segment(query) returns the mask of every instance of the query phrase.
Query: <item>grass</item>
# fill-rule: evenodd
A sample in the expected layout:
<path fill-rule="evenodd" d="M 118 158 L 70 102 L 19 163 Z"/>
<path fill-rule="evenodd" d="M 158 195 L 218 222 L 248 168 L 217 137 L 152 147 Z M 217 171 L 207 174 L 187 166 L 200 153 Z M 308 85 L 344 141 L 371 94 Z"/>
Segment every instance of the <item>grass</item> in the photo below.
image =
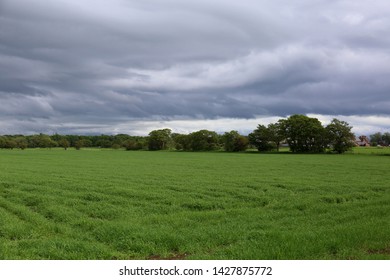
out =
<path fill-rule="evenodd" d="M 358 149 L 353 154 L 339 155 L 300 155 L 288 154 L 152 152 L 127 152 L 119 150 L 88 150 L 33 149 L 22 151 L 0 150 L 0 259 L 264 259 L 390 259 L 390 157 L 373 155 Z"/>
<path fill-rule="evenodd" d="M 379 155 L 390 155 L 390 147 L 354 147 L 352 151 L 353 154 L 362 154 Z M 350 151 L 349 153 L 351 153 Z"/>

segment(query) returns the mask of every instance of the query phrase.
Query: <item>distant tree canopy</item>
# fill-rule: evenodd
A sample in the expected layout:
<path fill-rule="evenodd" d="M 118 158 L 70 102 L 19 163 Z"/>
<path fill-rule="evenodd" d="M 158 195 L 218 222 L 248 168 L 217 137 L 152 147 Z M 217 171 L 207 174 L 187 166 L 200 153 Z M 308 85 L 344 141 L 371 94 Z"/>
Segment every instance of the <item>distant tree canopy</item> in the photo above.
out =
<path fill-rule="evenodd" d="M 148 145 L 149 150 L 164 150 L 170 148 L 172 140 L 171 136 L 171 132 L 172 133 L 170 129 L 161 129 L 159 130 L 154 130 L 149 133 L 148 144 Z"/>
<path fill-rule="evenodd" d="M 267 126 L 259 125 L 253 132 L 249 134 L 249 142 L 260 151 L 264 151 L 279 150 L 280 144 L 283 141 L 287 142 L 292 152 L 297 152 L 301 153 L 308 152 L 323 152 L 327 144 L 324 139 L 325 135 L 325 129 L 317 119 L 308 117 L 303 115 L 293 115 L 286 119 L 281 119 L 276 123 L 272 123 Z"/>
<path fill-rule="evenodd" d="M 355 135 L 351 131 L 352 128 L 347 122 L 338 120 L 339 119 L 333 119 L 330 124 L 325 127 L 326 133 L 326 139 L 332 150 L 338 153 L 343 153 L 347 151 L 353 147 L 354 143 Z"/>
<path fill-rule="evenodd" d="M 304 115 L 293 115 L 288 118 L 279 121 L 281 133 L 286 140 L 292 152 L 297 152 L 301 153 L 308 152 L 312 152 L 316 153 L 324 151 L 326 146 L 325 135 L 325 129 L 319 120 L 315 118 L 311 118 Z"/>
<path fill-rule="evenodd" d="M 238 132 L 233 130 L 222 135 L 222 139 L 224 150 L 230 152 L 235 152 L 244 151 L 247 149 L 249 142 L 248 138 L 239 134 Z"/>
<path fill-rule="evenodd" d="M 70 143 L 66 138 L 62 138 L 58 140 L 58 145 L 66 150 L 69 148 L 70 144 Z"/>
<path fill-rule="evenodd" d="M 78 149 L 85 147 L 114 148 L 125 148 L 129 147 L 128 143 L 133 142 L 135 147 L 129 149 L 147 149 L 146 137 L 138 136 L 130 136 L 125 134 L 113 135 L 88 136 L 72 135 L 63 135 L 55 134 L 50 136 L 43 134 L 38 134 L 36 135 L 30 135 L 26 136 L 20 135 L 8 135 L 0 136 L 0 148 L 5 149 L 13 149 L 17 148 L 21 149 L 30 148 L 47 148 L 60 147 L 66 150 L 71 147 Z"/>
<path fill-rule="evenodd" d="M 324 128 L 318 119 L 308 117 L 304 115 L 293 115 L 288 118 L 279 120 L 277 123 L 272 123 L 267 126 L 259 125 L 253 132 L 249 134 L 249 142 L 260 151 L 265 151 L 278 150 L 282 141 L 286 142 L 292 152 L 301 153 L 319 153 L 324 151 L 328 148 L 338 153 L 343 153 L 354 146 L 354 135 L 351 131 L 352 127 L 346 122 L 333 119 L 331 123 Z"/>
<path fill-rule="evenodd" d="M 173 132 L 172 137 L 174 144 L 174 148 L 177 150 L 185 151 L 189 151 L 190 149 L 190 139 L 189 135 L 185 134 L 174 133 Z"/>
<path fill-rule="evenodd" d="M 189 147 L 191 151 L 210 151 L 215 150 L 219 148 L 219 137 L 217 133 L 213 131 L 205 130 L 201 130 L 189 134 Z"/>
<path fill-rule="evenodd" d="M 371 135 L 370 136 L 370 140 L 372 145 L 375 146 L 379 146 L 377 145 L 384 146 L 389 146 L 390 144 L 390 133 L 388 132 L 382 134 L 381 132 L 378 132 Z"/>
<path fill-rule="evenodd" d="M 250 144 L 257 148 L 259 152 L 270 151 L 276 148 L 273 144 L 271 140 L 272 136 L 270 131 L 266 126 L 262 125 L 259 124 L 257 128 L 251 133 L 248 136 Z"/>
<path fill-rule="evenodd" d="M 166 128 L 151 131 L 148 136 L 131 136 L 126 134 L 82 136 L 78 135 L 63 135 L 55 134 L 50 136 L 45 134 L 27 135 L 8 135 L 0 136 L 0 148 L 7 149 L 46 148 L 60 147 L 66 150 L 71 147 L 79 150 L 85 147 L 112 148 L 117 149 L 122 148 L 126 150 L 151 150 L 151 151 L 172 149 L 180 151 L 203 151 L 224 150 L 230 152 L 236 152 L 245 151 L 248 147 L 255 148 L 260 152 L 273 151 L 278 151 L 281 144 L 287 145 L 293 153 L 319 153 L 328 150 L 338 153 L 343 153 L 354 146 L 355 135 L 351 132 L 352 127 L 347 122 L 334 119 L 325 128 L 318 119 L 302 115 L 293 115 L 285 119 L 280 119 L 277 123 L 272 123 L 267 126 L 260 124 L 247 137 L 234 130 L 221 134 L 205 129 L 186 134 L 173 133 L 170 129 Z M 390 133 L 383 133 L 378 132 L 370 136 L 371 142 L 380 145 L 390 145 Z"/>

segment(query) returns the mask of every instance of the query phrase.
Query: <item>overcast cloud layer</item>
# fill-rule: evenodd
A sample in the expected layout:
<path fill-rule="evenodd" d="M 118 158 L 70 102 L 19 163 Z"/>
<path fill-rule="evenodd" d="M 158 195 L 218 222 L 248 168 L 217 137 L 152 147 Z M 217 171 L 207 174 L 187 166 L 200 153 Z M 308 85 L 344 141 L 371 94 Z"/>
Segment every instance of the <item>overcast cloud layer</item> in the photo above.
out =
<path fill-rule="evenodd" d="M 297 113 L 315 116 L 327 123 L 333 116 L 348 121 L 357 133 L 372 133 L 376 131 L 390 131 L 390 6 L 387 0 L 364 1 L 310 0 L 244 0 L 240 1 L 218 0 L 145 0 L 141 1 L 121 0 L 0 0 L 0 134 L 30 133 L 113 133 L 146 134 L 152 129 L 169 127 L 176 131 L 185 132 L 206 128 L 221 132 L 233 129 L 246 133 L 254 129 L 259 122 L 266 123 Z"/>

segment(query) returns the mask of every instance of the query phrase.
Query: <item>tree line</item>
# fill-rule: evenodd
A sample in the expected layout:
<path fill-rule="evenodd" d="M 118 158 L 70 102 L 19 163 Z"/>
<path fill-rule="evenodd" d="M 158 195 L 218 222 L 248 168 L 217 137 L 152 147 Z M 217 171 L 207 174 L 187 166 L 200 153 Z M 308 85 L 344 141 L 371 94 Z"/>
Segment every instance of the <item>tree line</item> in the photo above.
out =
<path fill-rule="evenodd" d="M 371 135 L 370 136 L 371 145 L 374 146 L 389 146 L 390 144 L 390 133 L 388 132 L 382 134 L 381 132 L 378 132 Z"/>
<path fill-rule="evenodd" d="M 278 151 L 282 145 L 289 147 L 292 152 L 299 153 L 320 153 L 328 150 L 338 153 L 343 153 L 354 146 L 355 135 L 351 132 L 352 127 L 347 122 L 334 119 L 327 126 L 323 126 L 319 120 L 302 115 L 293 115 L 288 118 L 280 120 L 267 126 L 259 124 L 255 130 L 246 136 L 240 134 L 235 130 L 221 134 L 207 130 L 201 130 L 186 134 L 174 133 L 169 129 L 160 129 L 151 131 L 147 136 L 131 136 L 126 134 L 85 136 L 79 135 L 63 135 L 55 134 L 50 136 L 45 134 L 29 135 L 8 135 L 0 136 L 0 148 L 7 149 L 46 148 L 61 147 L 65 149 L 72 148 L 79 149 L 86 147 L 92 147 L 134 150 L 152 150 L 205 151 L 222 150 L 233 152 L 244 151 L 249 148 L 256 148 L 259 152 Z M 389 145 L 390 133 L 378 134 L 372 136 L 378 144 Z"/>

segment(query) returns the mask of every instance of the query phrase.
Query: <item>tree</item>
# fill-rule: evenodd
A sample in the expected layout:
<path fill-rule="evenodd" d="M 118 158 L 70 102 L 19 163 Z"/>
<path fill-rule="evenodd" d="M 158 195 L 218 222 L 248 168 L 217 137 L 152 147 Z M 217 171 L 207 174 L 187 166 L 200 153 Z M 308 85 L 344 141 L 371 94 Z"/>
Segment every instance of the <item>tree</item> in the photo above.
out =
<path fill-rule="evenodd" d="M 38 135 L 34 135 L 31 137 L 31 141 L 32 147 L 46 148 L 50 148 L 55 147 L 57 146 L 57 142 L 56 142 L 50 138 L 51 137 L 42 133 Z"/>
<path fill-rule="evenodd" d="M 74 145 L 74 146 L 76 150 L 80 150 L 84 145 L 84 141 L 81 139 L 80 139 L 76 141 Z"/>
<path fill-rule="evenodd" d="M 175 149 L 178 150 L 188 151 L 191 150 L 191 146 L 190 139 L 189 135 L 176 133 L 172 133 L 172 138 L 174 145 Z"/>
<path fill-rule="evenodd" d="M 149 133 L 148 144 L 149 151 L 150 150 L 163 150 L 168 149 L 170 145 L 172 140 L 171 137 L 171 130 L 166 128 L 167 129 L 154 130 Z"/>
<path fill-rule="evenodd" d="M 382 136 L 382 140 L 384 145 L 389 146 L 390 144 L 390 133 L 388 132 L 384 133 Z"/>
<path fill-rule="evenodd" d="M 219 138 L 217 133 L 213 131 L 205 130 L 201 130 L 189 134 L 190 149 L 193 151 L 209 151 L 217 149 L 219 146 Z"/>
<path fill-rule="evenodd" d="M 23 136 L 18 136 L 20 137 L 16 137 L 14 140 L 16 144 L 16 147 L 21 149 L 22 150 L 26 149 L 28 147 L 28 143 L 26 138 Z"/>
<path fill-rule="evenodd" d="M 379 145 L 383 145 L 382 140 L 382 134 L 379 132 L 373 134 L 369 136 L 370 140 L 370 141 L 373 146 L 377 146 L 379 143 Z"/>
<path fill-rule="evenodd" d="M 274 123 L 269 124 L 267 128 L 268 129 L 268 133 L 269 141 L 272 142 L 274 147 L 276 147 L 277 151 L 279 152 L 280 143 L 285 139 L 285 138 L 281 129 L 281 124 L 282 123 L 278 122 L 273 124 Z"/>
<path fill-rule="evenodd" d="M 13 150 L 11 149 L 17 148 L 17 144 L 15 140 L 11 138 L 7 137 L 6 136 L 3 146 L 3 148 L 9 149 Z"/>
<path fill-rule="evenodd" d="M 382 133 L 378 132 L 371 135 L 370 136 L 370 141 L 373 146 L 380 145 L 385 146 L 389 146 L 390 144 L 390 133 L 388 132 Z"/>
<path fill-rule="evenodd" d="M 65 138 L 62 138 L 58 140 L 58 145 L 66 150 L 67 150 L 70 145 L 69 141 Z"/>
<path fill-rule="evenodd" d="M 105 135 L 100 135 L 96 143 L 96 145 L 102 148 L 111 148 L 113 144 L 113 136 Z M 83 146 L 87 146 L 87 142 L 84 141 L 83 144 Z M 83 140 L 85 140 L 84 138 Z"/>
<path fill-rule="evenodd" d="M 247 138 L 241 135 L 236 131 L 233 130 L 229 132 L 225 132 L 223 136 L 222 137 L 222 141 L 224 146 L 224 150 L 230 152 L 234 152 L 245 151 L 247 148 L 249 142 Z"/>
<path fill-rule="evenodd" d="M 63 137 L 64 136 L 57 134 L 59 133 L 57 133 L 53 134 L 51 137 L 50 135 L 51 140 L 52 140 L 58 143 L 60 139 L 61 140 Z"/>
<path fill-rule="evenodd" d="M 124 148 L 128 151 L 133 150 L 140 150 L 144 147 L 143 146 L 141 142 L 134 139 L 129 139 L 122 143 Z"/>
<path fill-rule="evenodd" d="M 279 122 L 281 130 L 283 136 L 287 141 L 292 152 L 323 152 L 326 146 L 325 135 L 325 129 L 319 120 L 315 118 L 311 118 L 304 115 L 293 115 L 286 119 L 280 120 Z"/>
<path fill-rule="evenodd" d="M 114 141 L 113 139 L 114 144 L 118 144 L 123 146 L 123 142 L 124 144 L 127 140 L 131 140 L 132 137 L 126 134 L 118 134 L 114 136 Z"/>
<path fill-rule="evenodd" d="M 249 143 L 257 148 L 259 152 L 270 151 L 272 150 L 276 147 L 271 143 L 270 138 L 270 131 L 266 126 L 262 125 L 259 124 L 255 130 L 251 133 L 248 135 L 249 141 Z"/>
<path fill-rule="evenodd" d="M 92 147 L 93 143 L 92 142 L 89 138 L 89 137 L 84 136 L 81 138 L 83 145 L 83 147 Z"/>
<path fill-rule="evenodd" d="M 333 119 L 330 124 L 326 126 L 327 139 L 330 146 L 331 146 L 332 150 L 340 154 L 345 152 L 352 148 L 354 144 L 355 135 L 351 132 L 352 128 L 347 122 L 338 120 L 339 119 Z"/>
<path fill-rule="evenodd" d="M 3 149 L 5 148 L 5 144 L 6 140 L 5 137 L 1 136 L 0 137 L 0 148 Z"/>

